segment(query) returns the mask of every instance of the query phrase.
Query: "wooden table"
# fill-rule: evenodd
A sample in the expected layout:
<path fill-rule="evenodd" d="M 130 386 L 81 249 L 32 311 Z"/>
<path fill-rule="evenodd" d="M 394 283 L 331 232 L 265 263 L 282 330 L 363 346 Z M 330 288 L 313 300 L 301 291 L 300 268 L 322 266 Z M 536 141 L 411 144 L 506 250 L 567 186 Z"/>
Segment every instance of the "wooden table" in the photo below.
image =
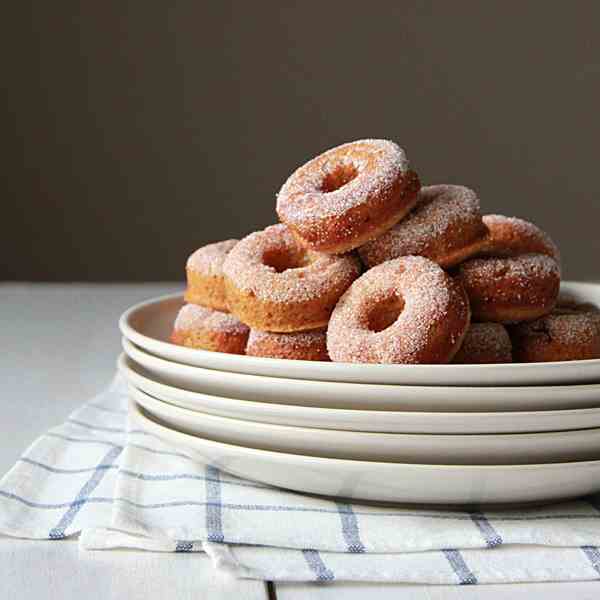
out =
<path fill-rule="evenodd" d="M 0 287 L 0 328 L 2 343 L 0 370 L 2 416 L 0 422 L 0 475 L 11 467 L 28 444 L 50 427 L 61 423 L 70 412 L 101 389 L 113 376 L 120 345 L 116 319 L 126 307 L 143 299 L 177 290 L 179 284 L 59 285 L 2 283 Z M 453 599 L 560 599 L 573 597 L 584 600 L 600 596 L 600 583 L 590 582 L 558 584 L 501 585 L 464 587 L 456 586 L 389 585 L 344 583 L 326 584 L 276 584 L 234 579 L 215 570 L 207 556 L 200 554 L 159 554 L 123 551 L 109 552 L 79 552 L 76 541 L 48 542 L 17 540 L 0 537 L 0 599 L 5 600 L 110 600 L 114 599 L 141 600 L 187 599 L 292 600 L 315 598 L 325 600 L 379 598 L 420 600 Z"/>

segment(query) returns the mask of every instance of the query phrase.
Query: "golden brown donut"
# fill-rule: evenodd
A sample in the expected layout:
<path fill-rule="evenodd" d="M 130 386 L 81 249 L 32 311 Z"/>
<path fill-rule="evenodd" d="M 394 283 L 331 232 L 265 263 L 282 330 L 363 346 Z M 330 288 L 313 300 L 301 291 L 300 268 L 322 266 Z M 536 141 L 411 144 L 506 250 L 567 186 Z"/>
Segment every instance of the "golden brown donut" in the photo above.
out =
<path fill-rule="evenodd" d="M 200 305 L 228 313 L 222 269 L 223 263 L 227 255 L 239 240 L 231 239 L 204 246 L 195 251 L 188 259 L 186 265 L 187 287 L 184 297 L 186 302 Z"/>
<path fill-rule="evenodd" d="M 267 332 L 251 329 L 246 348 L 246 354 L 251 356 L 314 361 L 329 361 L 326 345 L 326 329 L 287 333 Z"/>
<path fill-rule="evenodd" d="M 576 305 L 572 304 L 557 307 L 549 314 L 532 322 L 516 325 L 510 330 L 514 348 L 515 357 L 518 362 L 545 362 L 596 359 L 600 358 L 600 312 L 596 307 L 588 304 Z"/>
<path fill-rule="evenodd" d="M 298 168 L 283 185 L 277 197 L 277 212 L 281 221 L 289 226 L 293 233 L 311 250 L 328 253 L 342 253 L 351 250 L 380 235 L 404 217 L 415 204 L 420 185 L 416 173 L 410 170 L 404 151 L 395 143 L 385 140 L 359 140 L 331 149 Z"/>
<path fill-rule="evenodd" d="M 368 267 L 402 256 L 419 255 L 434 261 L 444 268 L 449 268 L 474 255 L 482 249 L 487 238 L 487 229 L 483 223 L 478 197 L 473 190 L 462 186 L 450 185 L 435 185 L 421 188 L 418 198 L 418 203 L 408 216 L 382 235 L 359 248 L 360 257 Z"/>
<path fill-rule="evenodd" d="M 171 341 L 176 344 L 193 348 L 236 354 L 244 354 L 246 344 L 249 333 L 249 328 L 232 315 L 193 304 L 187 304 L 182 307 L 177 315 L 171 337 Z"/>
<path fill-rule="evenodd" d="M 253 328 L 266 331 L 285 332 L 309 330 L 325 326 L 334 307 L 340 297 L 360 273 L 360 263 L 357 257 L 350 255 L 337 256 L 307 251 L 284 224 L 279 224 L 251 234 L 239 242 L 226 258 L 223 269 L 228 304 L 232 313 Z"/>
<path fill-rule="evenodd" d="M 487 322 L 511 323 L 535 319 L 551 311 L 555 305 L 560 285 L 560 269 L 556 261 L 550 257 L 542 254 L 526 254 L 521 256 L 502 258 L 479 258 L 471 259 L 459 265 L 457 277 L 463 285 L 469 298 L 474 319 Z"/>
<path fill-rule="evenodd" d="M 512 363 L 512 344 L 508 333 L 506 329 L 502 324 L 496 323 L 471 323 L 461 347 L 453 359 L 453 363 L 458 364 L 483 364 Z"/>
<path fill-rule="evenodd" d="M 508 217 L 501 215 L 484 215 L 483 221 L 488 230 L 488 234 L 484 249 L 479 252 L 479 256 L 512 257 L 524 254 L 542 254 L 552 257 L 560 264 L 560 251 L 549 235 L 534 224 L 525 220 L 514 217 Z"/>
<path fill-rule="evenodd" d="M 363 274 L 341 298 L 332 314 L 327 333 L 327 347 L 331 359 L 338 362 L 373 363 L 436 364 L 450 362 L 461 345 L 470 321 L 469 304 L 462 286 L 448 275 L 435 263 L 423 257 L 409 256 L 382 263 Z"/>

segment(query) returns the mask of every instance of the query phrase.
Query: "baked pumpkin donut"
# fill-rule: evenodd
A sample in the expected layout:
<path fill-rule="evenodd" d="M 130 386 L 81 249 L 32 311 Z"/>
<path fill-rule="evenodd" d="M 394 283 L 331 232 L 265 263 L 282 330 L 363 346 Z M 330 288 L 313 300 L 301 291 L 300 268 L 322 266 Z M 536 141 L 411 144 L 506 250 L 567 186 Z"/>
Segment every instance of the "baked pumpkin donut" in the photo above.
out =
<path fill-rule="evenodd" d="M 549 235 L 534 224 L 528 221 L 514 217 L 508 217 L 501 215 L 484 215 L 483 222 L 489 231 L 484 248 L 479 252 L 479 256 L 508 257 L 532 253 L 548 255 L 560 263 L 560 251 Z"/>
<path fill-rule="evenodd" d="M 267 332 L 251 329 L 246 348 L 246 354 L 251 356 L 314 361 L 329 361 L 326 344 L 326 329 L 286 333 Z"/>
<path fill-rule="evenodd" d="M 466 187 L 454 185 L 434 185 L 421 188 L 418 198 L 418 203 L 408 216 L 382 235 L 362 246 L 359 251 L 362 260 L 369 267 L 401 256 L 420 255 L 436 262 L 444 268 L 449 268 L 476 254 L 483 247 L 488 232 L 482 220 L 479 200 L 474 191 Z"/>
<path fill-rule="evenodd" d="M 343 253 L 358 247 L 389 229 L 405 216 L 415 204 L 420 185 L 416 173 L 410 170 L 404 151 L 392 141 L 367 139 L 345 144 L 327 151 L 297 169 L 282 186 L 277 198 L 277 212 L 281 221 L 286 224 L 305 246 L 316 251 L 328 253 Z"/>
<path fill-rule="evenodd" d="M 594 306 L 587 304 L 558 306 L 551 313 L 531 322 L 517 325 L 511 328 L 511 335 L 513 342 L 516 360 L 520 362 L 545 362 L 596 359 L 600 358 L 600 311 Z"/>
<path fill-rule="evenodd" d="M 182 307 L 177 315 L 171 337 L 171 341 L 176 344 L 193 348 L 236 354 L 244 354 L 249 332 L 249 328 L 232 315 L 193 304 L 187 304 Z"/>
<path fill-rule="evenodd" d="M 512 344 L 508 333 L 506 329 L 502 324 L 496 323 L 471 323 L 461 347 L 453 359 L 453 363 L 458 364 L 483 364 L 512 363 Z"/>
<path fill-rule="evenodd" d="M 332 314 L 327 333 L 327 349 L 332 360 L 341 362 L 376 363 L 432 364 L 450 362 L 462 343 L 470 321 L 469 304 L 462 286 L 448 275 L 435 263 L 423 257 L 409 256 L 386 262 L 371 269 L 354 282 L 338 303 Z"/>
<path fill-rule="evenodd" d="M 473 318 L 482 321 L 509 323 L 536 319 L 550 312 L 555 305 L 560 288 L 560 269 L 558 263 L 552 258 L 543 254 L 525 254 L 520 256 L 500 258 L 473 258 L 459 265 L 457 276 L 465 288 L 470 301 Z"/>
<path fill-rule="evenodd" d="M 239 242 L 226 258 L 223 268 L 227 300 L 231 312 L 254 329 L 278 332 L 289 332 L 316 329 L 326 325 L 330 315 L 339 298 L 360 274 L 360 263 L 357 257 L 351 255 L 337 256 L 307 251 L 284 224 L 279 224 L 251 234 Z"/>
<path fill-rule="evenodd" d="M 227 255 L 239 240 L 231 239 L 225 241 L 209 244 L 198 249 L 188 258 L 186 265 L 187 287 L 184 297 L 186 302 L 204 306 L 221 311 L 228 312 L 225 294 L 222 269 L 223 263 Z"/>

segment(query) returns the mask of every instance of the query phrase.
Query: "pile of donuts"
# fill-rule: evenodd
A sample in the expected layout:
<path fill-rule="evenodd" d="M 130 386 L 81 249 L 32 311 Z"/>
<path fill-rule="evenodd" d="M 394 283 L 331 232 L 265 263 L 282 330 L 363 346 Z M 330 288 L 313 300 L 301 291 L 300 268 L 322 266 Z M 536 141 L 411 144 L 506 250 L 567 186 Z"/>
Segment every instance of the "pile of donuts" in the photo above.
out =
<path fill-rule="evenodd" d="M 276 208 L 280 223 L 242 238 L 210 244 L 195 251 L 187 260 L 185 303 L 175 321 L 171 342 L 194 348 L 263 357 L 337 362 L 418 364 L 538 362 L 600 358 L 600 313 L 596 307 L 559 298 L 561 273 L 559 249 L 547 234 L 529 221 L 498 215 L 482 215 L 476 192 L 460 185 L 422 186 L 400 146 L 389 140 L 361 140 L 332 148 L 298 168 L 286 181 L 277 196 Z"/>

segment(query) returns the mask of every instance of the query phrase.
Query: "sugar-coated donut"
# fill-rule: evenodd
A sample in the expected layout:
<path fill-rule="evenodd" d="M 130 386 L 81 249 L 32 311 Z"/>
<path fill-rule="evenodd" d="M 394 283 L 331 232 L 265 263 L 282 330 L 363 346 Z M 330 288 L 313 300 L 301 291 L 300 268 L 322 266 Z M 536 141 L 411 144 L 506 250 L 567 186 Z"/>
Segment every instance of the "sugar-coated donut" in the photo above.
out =
<path fill-rule="evenodd" d="M 483 221 L 488 230 L 488 235 L 485 246 L 479 253 L 480 256 L 508 257 L 534 253 L 547 255 L 553 258 L 560 264 L 560 253 L 557 246 L 547 233 L 531 222 L 519 218 L 500 215 L 484 215 Z"/>
<path fill-rule="evenodd" d="M 586 304 L 579 305 L 562 305 L 557 307 L 551 313 L 531 322 L 516 325 L 510 329 L 516 360 L 520 362 L 544 362 L 595 359 L 600 358 L 600 312 L 596 307 Z"/>
<path fill-rule="evenodd" d="M 451 267 L 472 256 L 482 249 L 486 239 L 487 229 L 483 223 L 478 197 L 473 190 L 462 186 L 452 185 L 434 185 L 421 188 L 416 206 L 408 216 L 382 235 L 362 246 L 359 251 L 362 260 L 369 267 L 400 256 L 419 255 L 434 261 L 444 268 Z"/>
<path fill-rule="evenodd" d="M 512 344 L 508 333 L 506 329 L 502 324 L 496 323 L 471 323 L 461 347 L 453 359 L 453 363 L 458 364 L 485 364 L 508 363 L 512 363 Z"/>
<path fill-rule="evenodd" d="M 520 256 L 501 258 L 473 258 L 458 266 L 458 279 L 462 282 L 470 301 L 473 318 L 482 321 L 509 323 L 536 319 L 550 312 L 555 305 L 559 291 L 560 281 L 560 267 L 554 259 L 542 254 L 525 254 Z"/>
<path fill-rule="evenodd" d="M 326 344 L 326 329 L 286 333 L 267 332 L 251 329 L 246 348 L 246 354 L 251 356 L 314 361 L 329 361 Z"/>
<path fill-rule="evenodd" d="M 225 241 L 209 244 L 198 249 L 188 258 L 186 265 L 187 287 L 184 297 L 186 302 L 200 305 L 228 313 L 222 269 L 223 263 L 227 255 L 239 240 L 231 239 Z"/>
<path fill-rule="evenodd" d="M 360 261 L 353 255 L 327 255 L 306 250 L 285 225 L 279 224 L 251 234 L 239 242 L 227 257 L 223 267 L 227 300 L 231 312 L 254 329 L 279 332 L 287 332 L 316 329 L 326 325 L 330 315 L 339 298 L 360 274 Z"/>
<path fill-rule="evenodd" d="M 244 354 L 246 344 L 249 333 L 249 328 L 232 315 L 193 304 L 187 304 L 182 307 L 177 315 L 171 337 L 171 341 L 176 344 L 188 347 L 235 354 Z"/>
<path fill-rule="evenodd" d="M 386 262 L 371 269 L 356 280 L 340 300 L 334 310 L 328 327 L 327 340 L 328 351 L 332 360 L 341 362 L 427 364 L 446 363 L 451 361 L 461 344 L 470 322 L 469 304 L 462 286 L 448 275 L 435 263 L 423 257 L 409 256 Z"/>
<path fill-rule="evenodd" d="M 416 173 L 410 170 L 404 151 L 395 143 L 387 140 L 371 140 L 367 139 L 344 144 L 329 150 L 300 167 L 290 176 L 281 189 L 277 198 L 277 212 L 281 221 L 289 226 L 293 233 L 310 249 L 327 253 L 342 253 L 351 250 L 380 235 L 403 218 L 415 204 L 420 185 Z"/>

